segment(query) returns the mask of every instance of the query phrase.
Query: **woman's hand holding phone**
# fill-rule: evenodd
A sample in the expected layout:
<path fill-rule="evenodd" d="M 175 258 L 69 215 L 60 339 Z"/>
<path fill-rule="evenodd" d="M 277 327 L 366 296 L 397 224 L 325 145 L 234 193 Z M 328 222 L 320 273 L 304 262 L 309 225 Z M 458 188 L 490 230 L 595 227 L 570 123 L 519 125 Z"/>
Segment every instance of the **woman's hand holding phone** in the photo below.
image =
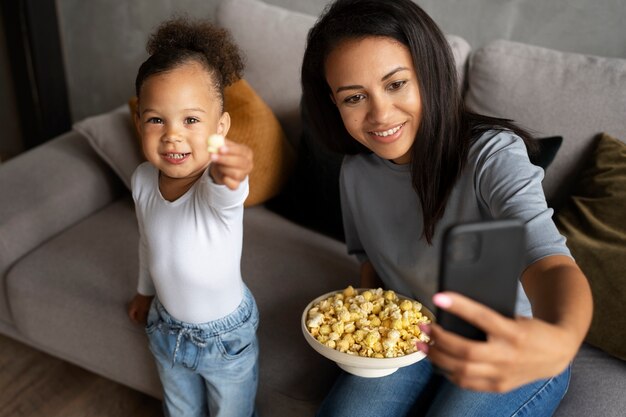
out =
<path fill-rule="evenodd" d="M 478 391 L 505 392 L 541 378 L 547 378 L 562 372 L 568 365 L 573 354 L 564 346 L 577 345 L 571 333 L 557 326 L 541 320 L 522 317 L 508 318 L 481 304 L 454 292 L 443 292 L 435 295 L 432 300 L 439 308 L 460 317 L 485 332 L 487 340 L 481 341 L 465 338 L 434 324 L 425 330 L 431 335 L 432 344 L 427 348 L 429 359 L 446 374 L 449 379 L 461 387 Z"/>

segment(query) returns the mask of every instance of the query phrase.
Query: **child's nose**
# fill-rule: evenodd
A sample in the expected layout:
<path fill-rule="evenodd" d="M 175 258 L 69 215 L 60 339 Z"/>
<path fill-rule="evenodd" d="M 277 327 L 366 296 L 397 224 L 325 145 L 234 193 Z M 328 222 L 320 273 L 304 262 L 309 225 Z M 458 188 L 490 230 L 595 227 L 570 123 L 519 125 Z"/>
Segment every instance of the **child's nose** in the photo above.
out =
<path fill-rule="evenodd" d="M 179 130 L 174 126 L 169 126 L 166 130 L 162 138 L 163 141 L 166 142 L 174 143 L 181 142 L 182 139 Z"/>

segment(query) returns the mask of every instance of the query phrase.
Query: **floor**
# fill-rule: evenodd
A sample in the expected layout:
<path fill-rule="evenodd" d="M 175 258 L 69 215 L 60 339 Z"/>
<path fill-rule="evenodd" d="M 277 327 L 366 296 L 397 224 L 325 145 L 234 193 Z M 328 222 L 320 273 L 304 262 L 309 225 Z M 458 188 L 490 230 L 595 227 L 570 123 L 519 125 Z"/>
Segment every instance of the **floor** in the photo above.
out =
<path fill-rule="evenodd" d="M 162 417 L 161 404 L 158 400 L 134 390 L 111 381 L 10 339 L 0 335 L 0 417 Z"/>

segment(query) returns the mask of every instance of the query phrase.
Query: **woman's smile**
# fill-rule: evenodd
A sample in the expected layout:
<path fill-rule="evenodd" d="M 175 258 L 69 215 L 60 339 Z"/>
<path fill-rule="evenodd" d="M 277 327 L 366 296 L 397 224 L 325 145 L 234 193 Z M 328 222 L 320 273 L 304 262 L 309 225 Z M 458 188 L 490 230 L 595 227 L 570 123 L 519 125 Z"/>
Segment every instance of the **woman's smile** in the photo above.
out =
<path fill-rule="evenodd" d="M 377 130 L 368 132 L 372 137 L 373 140 L 378 141 L 384 143 L 389 143 L 393 142 L 399 138 L 402 133 L 402 129 L 406 122 L 385 130 Z"/>

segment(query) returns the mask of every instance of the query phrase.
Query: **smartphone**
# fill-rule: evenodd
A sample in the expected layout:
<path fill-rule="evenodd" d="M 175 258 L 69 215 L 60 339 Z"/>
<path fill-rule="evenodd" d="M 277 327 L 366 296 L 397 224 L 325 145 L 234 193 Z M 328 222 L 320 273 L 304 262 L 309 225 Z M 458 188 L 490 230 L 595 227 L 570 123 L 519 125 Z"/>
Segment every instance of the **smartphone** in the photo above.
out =
<path fill-rule="evenodd" d="M 452 291 L 460 293 L 495 310 L 501 314 L 510 317 L 514 316 L 518 284 L 523 268 L 525 245 L 525 228 L 522 222 L 515 220 L 496 220 L 453 225 L 445 231 L 441 250 L 439 284 L 439 291 Z M 443 327 L 464 337 L 477 340 L 487 340 L 484 332 L 451 313 L 438 309 L 436 316 L 437 322 Z"/>

